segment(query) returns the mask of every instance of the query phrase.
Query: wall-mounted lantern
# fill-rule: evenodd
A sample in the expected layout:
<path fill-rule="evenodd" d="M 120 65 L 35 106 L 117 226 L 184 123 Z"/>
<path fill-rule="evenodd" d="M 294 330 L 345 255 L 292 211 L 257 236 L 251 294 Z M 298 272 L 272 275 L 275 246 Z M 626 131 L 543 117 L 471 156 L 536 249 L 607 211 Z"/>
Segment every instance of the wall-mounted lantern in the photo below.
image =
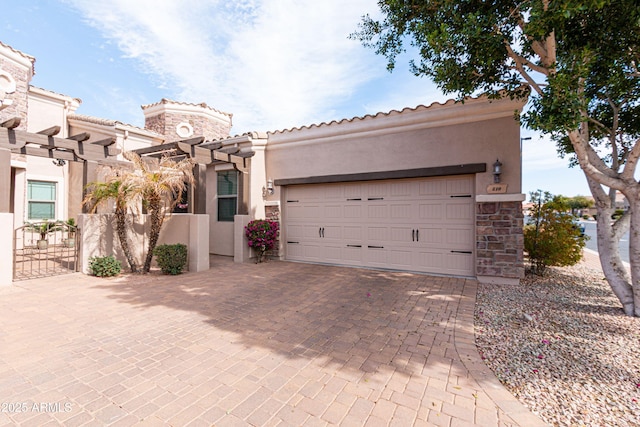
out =
<path fill-rule="evenodd" d="M 266 185 L 266 187 L 263 186 L 262 190 L 262 194 L 263 198 L 265 198 L 270 195 L 274 195 L 274 184 L 272 179 L 268 179 Z"/>
<path fill-rule="evenodd" d="M 495 183 L 500 183 L 500 176 L 502 172 L 501 167 L 502 169 L 502 164 L 497 158 L 496 161 L 493 165 L 494 184 Z"/>

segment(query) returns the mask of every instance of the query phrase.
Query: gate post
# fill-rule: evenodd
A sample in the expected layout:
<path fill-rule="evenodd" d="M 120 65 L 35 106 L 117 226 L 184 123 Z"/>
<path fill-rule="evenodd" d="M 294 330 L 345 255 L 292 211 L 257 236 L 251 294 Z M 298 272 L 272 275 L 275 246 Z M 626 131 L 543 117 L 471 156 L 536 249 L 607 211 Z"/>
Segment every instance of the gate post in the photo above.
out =
<path fill-rule="evenodd" d="M 11 188 L 13 184 L 11 181 L 11 152 L 6 149 L 0 149 L 0 241 L 5 242 L 12 242 L 12 245 L 0 245 L 0 286 L 12 284 L 13 276 L 13 248 L 14 244 L 13 225 L 13 215 L 10 211 L 10 200 Z"/>

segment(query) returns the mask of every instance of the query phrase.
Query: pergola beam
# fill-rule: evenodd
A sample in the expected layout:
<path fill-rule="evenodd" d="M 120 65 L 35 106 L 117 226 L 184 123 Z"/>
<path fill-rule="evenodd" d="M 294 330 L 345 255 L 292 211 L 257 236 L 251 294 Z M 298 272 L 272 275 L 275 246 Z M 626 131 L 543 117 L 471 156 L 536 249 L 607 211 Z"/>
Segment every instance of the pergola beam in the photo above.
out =
<path fill-rule="evenodd" d="M 37 134 L 49 136 L 54 136 L 58 134 L 60 132 L 61 128 L 60 126 L 53 126 L 51 127 L 37 132 Z"/>
<path fill-rule="evenodd" d="M 113 146 L 94 145 L 67 138 L 61 138 L 5 128 L 0 128 L 0 147 L 8 149 L 15 153 L 24 153 L 22 149 L 29 144 L 37 145 L 47 150 L 55 150 L 60 149 L 69 152 L 79 160 L 100 161 L 115 156 L 120 153 L 120 150 Z M 32 154 L 46 157 L 50 157 L 49 154 Z M 45 153 L 38 151 L 34 151 L 38 153 Z"/>
<path fill-rule="evenodd" d="M 17 127 L 18 127 L 22 120 L 18 117 L 13 117 L 1 123 L 0 126 L 1 127 L 8 129 L 13 129 Z"/>
<path fill-rule="evenodd" d="M 86 140 L 90 139 L 90 133 L 84 132 L 82 132 L 82 133 L 70 136 L 66 139 L 76 140 L 75 141 L 81 142 L 88 141 Z"/>

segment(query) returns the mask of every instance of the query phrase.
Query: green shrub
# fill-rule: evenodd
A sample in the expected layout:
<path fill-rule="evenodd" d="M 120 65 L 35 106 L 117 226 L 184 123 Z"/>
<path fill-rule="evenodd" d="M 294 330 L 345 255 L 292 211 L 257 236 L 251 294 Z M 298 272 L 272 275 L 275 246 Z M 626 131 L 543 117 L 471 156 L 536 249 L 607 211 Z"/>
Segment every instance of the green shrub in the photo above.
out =
<path fill-rule="evenodd" d="M 187 263 L 187 249 L 186 245 L 178 243 L 179 244 L 165 244 L 157 246 L 154 250 L 153 253 L 159 266 L 164 274 L 169 274 L 174 275 L 181 274 Z"/>
<path fill-rule="evenodd" d="M 614 213 L 612 214 L 611 218 L 616 220 L 620 218 L 624 213 L 624 210 L 620 209 L 616 209 Z"/>
<path fill-rule="evenodd" d="M 114 257 L 115 256 L 109 255 L 111 256 L 97 257 L 91 257 L 89 260 L 89 269 L 92 275 L 100 277 L 109 277 L 118 275 L 121 271 L 122 267 L 121 262 Z"/>
<path fill-rule="evenodd" d="M 533 223 L 524 227 L 524 246 L 529 256 L 533 273 L 543 275 L 547 266 L 565 266 L 574 265 L 582 259 L 582 250 L 586 243 L 588 236 L 583 236 L 573 216 L 567 213 L 567 206 L 556 198 L 551 198 L 550 194 L 546 192 L 544 200 L 540 199 L 538 194 L 532 194 L 532 201 L 534 205 L 532 212 Z"/>
<path fill-rule="evenodd" d="M 585 220 L 588 220 L 589 219 L 589 215 L 585 215 L 587 214 L 583 215 L 582 214 L 582 218 Z"/>

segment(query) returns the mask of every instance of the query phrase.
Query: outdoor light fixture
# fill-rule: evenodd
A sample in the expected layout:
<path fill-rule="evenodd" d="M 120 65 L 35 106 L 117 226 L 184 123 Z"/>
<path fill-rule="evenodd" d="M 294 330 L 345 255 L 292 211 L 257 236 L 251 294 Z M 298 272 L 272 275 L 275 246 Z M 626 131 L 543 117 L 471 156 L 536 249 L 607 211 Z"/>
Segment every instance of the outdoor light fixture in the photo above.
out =
<path fill-rule="evenodd" d="M 66 163 L 67 162 L 63 159 L 55 159 L 51 162 L 55 165 L 61 167 L 65 165 Z"/>
<path fill-rule="evenodd" d="M 496 161 L 493 165 L 494 184 L 495 183 L 500 183 L 500 176 L 502 172 L 501 168 L 502 164 L 497 158 Z"/>
<path fill-rule="evenodd" d="M 273 195 L 274 193 L 274 186 L 273 181 L 272 179 L 268 179 L 265 187 L 262 188 L 262 194 L 263 198 L 265 198 L 269 195 Z"/>

